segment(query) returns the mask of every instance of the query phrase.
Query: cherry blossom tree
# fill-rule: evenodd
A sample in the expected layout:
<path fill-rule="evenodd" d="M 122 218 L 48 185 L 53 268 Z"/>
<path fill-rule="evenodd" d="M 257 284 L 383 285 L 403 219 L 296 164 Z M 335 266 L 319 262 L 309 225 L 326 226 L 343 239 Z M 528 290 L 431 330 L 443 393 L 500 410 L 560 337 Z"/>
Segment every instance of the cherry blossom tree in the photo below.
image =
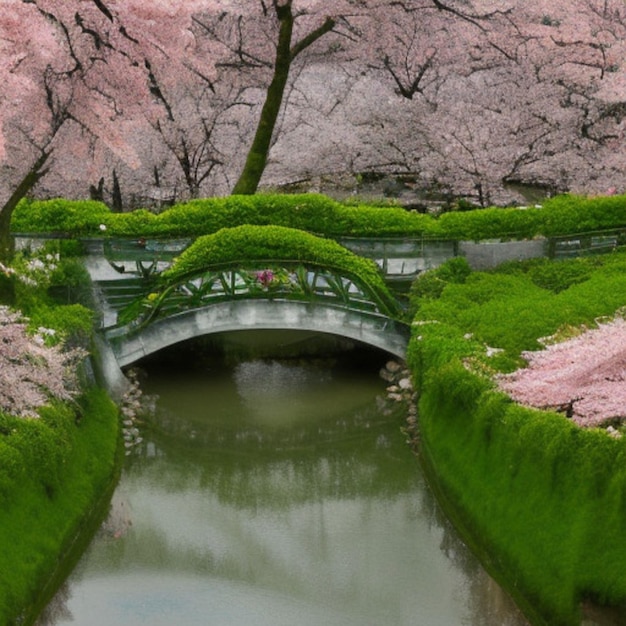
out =
<path fill-rule="evenodd" d="M 0 76 L 5 87 L 0 98 L 0 165 L 4 173 L 0 187 L 0 257 L 5 258 L 11 253 L 8 229 L 12 212 L 16 205 L 49 170 L 55 153 L 68 144 L 86 160 L 92 155 L 95 140 L 132 169 L 140 165 L 137 149 L 127 140 L 126 127 L 121 121 L 141 118 L 154 119 L 163 114 L 163 101 L 159 93 L 153 67 L 167 58 L 173 76 L 179 76 L 181 69 L 197 72 L 190 33 L 191 13 L 197 3 L 187 1 L 183 12 L 174 2 L 148 3 L 133 0 L 128 2 L 36 0 L 6 0 L 0 18 Z M 202 70 L 206 76 L 210 70 L 203 66 Z"/>
<path fill-rule="evenodd" d="M 600 323 L 597 327 L 567 341 L 548 345 L 545 350 L 524 353 L 528 367 L 500 377 L 498 385 L 516 401 L 536 408 L 557 410 L 563 412 L 581 426 L 592 427 L 626 419 L 626 320 L 619 317 L 609 322 Z"/>
<path fill-rule="evenodd" d="M 243 16 L 230 16 L 230 21 L 222 14 L 204 28 L 211 37 L 224 43 L 231 53 L 230 60 L 216 64 L 258 75 L 267 74 L 266 96 L 244 172 L 233 189 L 235 193 L 245 192 L 247 172 L 252 168 L 255 173 L 248 191 L 255 190 L 264 171 L 272 141 L 277 141 L 276 122 L 283 102 L 292 107 L 299 101 L 304 107 L 292 114 L 299 121 L 287 126 L 306 126 L 314 137 L 319 132 L 310 121 L 313 108 L 310 104 L 319 95 L 293 81 L 286 103 L 283 98 L 290 73 L 301 52 L 308 51 L 307 68 L 332 65 L 344 75 L 352 75 L 353 79 L 367 72 L 382 74 L 393 83 L 396 93 L 407 99 L 421 98 L 431 106 L 436 106 L 437 89 L 452 65 L 459 65 L 463 37 L 459 37 L 467 28 L 482 33 L 490 20 L 507 15 L 506 9 L 484 7 L 470 10 L 465 6 L 432 1 L 419 3 L 382 0 L 361 1 L 324 3 L 320 10 L 319 3 L 306 3 L 306 10 L 294 3 L 260 3 L 261 13 L 254 18 L 254 25 L 263 24 L 262 17 L 273 18 L 275 34 L 253 35 L 244 27 L 247 23 Z M 349 142 L 350 133 L 344 130 L 363 123 L 351 120 L 343 113 L 344 127 L 340 133 L 329 131 L 330 145 L 323 155 L 337 156 L 338 149 L 354 167 L 362 151 L 357 145 L 351 157 L 347 152 L 353 144 Z M 285 29 L 300 26 L 301 37 L 295 45 L 283 41 L 283 53 L 279 53 L 278 43 L 272 47 L 274 59 L 258 46 L 257 41 L 280 41 L 281 24 Z M 322 125 L 328 120 L 328 112 L 335 112 L 333 93 L 329 90 L 329 101 L 319 103 L 322 114 L 317 116 Z M 296 141 L 282 142 L 300 148 L 307 135 L 299 128 L 290 136 Z M 369 93 L 369 115 L 375 118 L 379 109 L 376 97 Z M 397 156 L 383 155 L 376 143 L 372 143 L 384 162 L 397 162 Z M 300 65 L 296 69 L 297 78 L 315 75 Z M 337 109 L 353 109 L 353 103 L 338 102 Z M 277 72 L 280 61 L 284 66 L 279 79 Z M 277 11 L 280 6 L 284 19 L 282 23 Z M 304 29 L 305 20 L 312 25 Z M 329 85 L 334 85 L 338 81 L 331 79 Z M 322 38 L 328 45 L 319 45 Z M 334 118 L 338 123 L 341 114 Z M 392 140 L 393 149 L 398 145 Z"/>
<path fill-rule="evenodd" d="M 0 379 L 0 411 L 17 417 L 30 418 L 37 418 L 37 409 L 55 399 L 66 401 L 71 400 L 78 391 L 75 365 L 83 355 L 81 350 L 63 351 L 61 346 L 46 347 L 43 336 L 45 329 L 32 336 L 27 333 L 27 325 L 20 315 L 11 311 L 6 307 L 0 306 Z"/>
<path fill-rule="evenodd" d="M 58 46 L 45 24 L 42 16 L 31 8 L 16 0 L 5 7 L 0 15 L 0 79 L 4 86 L 0 98 L 0 162 L 2 166 L 2 179 L 10 183 L 0 191 L 0 259 L 6 260 L 10 253 L 12 242 L 9 236 L 9 228 L 12 211 L 20 200 L 37 182 L 45 173 L 45 167 L 51 153 L 51 141 L 63 124 L 66 116 L 63 103 L 53 95 L 54 78 L 51 71 L 46 71 L 46 63 L 54 58 L 58 51 Z M 32 19 L 35 29 L 41 32 L 37 47 L 34 39 L 20 37 L 21 26 Z M 36 103 L 41 113 L 27 120 L 20 119 L 28 103 Z M 26 166 L 14 169 L 7 165 L 10 155 L 13 162 L 24 162 Z M 13 120 L 21 120 L 14 124 Z"/>
<path fill-rule="evenodd" d="M 351 28 L 346 18 L 346 13 L 349 3 L 336 0 L 332 2 L 301 2 L 290 0 L 274 0 L 267 2 L 261 0 L 247 4 L 247 14 L 231 14 L 226 22 L 221 14 L 210 26 L 199 20 L 197 21 L 215 38 L 218 31 L 215 22 L 220 26 L 219 31 L 229 30 L 230 38 L 222 40 L 231 55 L 218 63 L 223 67 L 235 67 L 240 70 L 269 71 L 269 83 L 265 89 L 262 107 L 243 170 L 233 188 L 233 194 L 250 194 L 256 191 L 264 171 L 292 66 L 307 50 L 315 48 L 319 41 L 331 33 L 336 34 L 332 44 L 338 47 L 337 36 L 351 38 Z"/>
<path fill-rule="evenodd" d="M 523 47 L 516 60 L 526 79 L 526 84 L 533 90 L 546 86 L 553 95 L 552 100 L 544 103 L 545 129 L 553 139 L 552 147 L 548 145 L 535 162 L 542 170 L 562 179 L 560 186 L 570 190 L 575 184 L 573 180 L 585 172 L 587 182 L 603 178 L 606 185 L 626 164 L 618 146 L 623 139 L 624 125 L 621 110 L 625 92 L 621 87 L 625 70 L 619 65 L 624 56 L 624 43 L 626 39 L 626 7 L 621 0 L 577 0 L 570 3 L 554 3 L 542 2 L 525 5 L 519 8 L 516 18 Z M 524 176 L 524 167 L 519 170 Z"/>
<path fill-rule="evenodd" d="M 158 119 L 151 124 L 158 136 L 157 140 L 167 147 L 166 156 L 158 149 L 154 152 L 161 156 L 161 164 L 154 164 L 154 186 L 158 189 L 164 186 L 171 188 L 170 198 L 174 199 L 199 197 L 202 189 L 208 187 L 212 189 L 219 188 L 221 178 L 228 187 L 228 174 L 225 166 L 235 158 L 237 148 L 243 148 L 245 140 L 239 130 L 239 117 L 234 111 L 239 107 L 247 109 L 254 105 L 243 96 L 241 87 L 218 82 L 213 89 L 199 82 L 189 82 L 167 96 L 168 114 Z M 178 174 L 170 173 L 172 163 Z M 161 184 L 161 178 L 170 180 Z"/>
<path fill-rule="evenodd" d="M 146 201 L 257 189 L 258 183 L 279 183 L 323 173 L 405 172 L 425 186 L 433 183 L 454 193 L 473 196 L 482 204 L 508 201 L 501 193 L 503 181 L 540 183 L 555 190 L 596 191 L 625 184 L 624 119 L 624 0 L 583 0 L 525 3 L 515 0 L 260 0 L 243 3 L 230 0 L 204 0 L 144 2 L 140 0 L 6 0 L 0 19 L 0 76 L 8 87 L 0 96 L 0 204 L 5 233 L 12 206 L 36 184 L 38 194 L 80 194 L 114 172 L 123 189 Z M 242 172 L 255 171 L 248 187 Z M 24 37 L 24 22 L 37 37 Z"/>
<path fill-rule="evenodd" d="M 383 77 L 386 72 L 388 89 L 396 95 L 398 106 L 386 108 L 386 128 L 396 130 L 395 137 L 386 132 L 376 148 L 390 156 L 382 162 L 397 163 L 399 170 L 414 171 L 423 182 L 451 188 L 453 193 L 475 197 L 480 204 L 506 201 L 502 183 L 535 182 L 556 191 L 584 190 L 583 185 L 623 177 L 625 152 L 617 147 L 623 139 L 622 85 L 624 72 L 619 63 L 624 42 L 622 1 L 577 0 L 569 3 L 455 2 L 441 8 L 439 3 L 394 2 L 395 16 L 390 22 L 395 36 L 380 38 L 380 46 L 371 48 L 379 60 L 372 59 L 369 65 Z M 410 107 L 398 105 L 401 99 L 409 102 Z"/>

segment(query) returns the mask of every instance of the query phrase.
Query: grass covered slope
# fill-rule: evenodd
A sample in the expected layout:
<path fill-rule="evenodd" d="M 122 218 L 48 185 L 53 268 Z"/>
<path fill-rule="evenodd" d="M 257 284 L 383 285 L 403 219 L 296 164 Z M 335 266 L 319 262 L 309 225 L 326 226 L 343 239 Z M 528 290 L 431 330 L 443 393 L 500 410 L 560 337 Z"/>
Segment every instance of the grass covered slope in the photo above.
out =
<path fill-rule="evenodd" d="M 11 268 L 4 268 L 0 274 L 10 286 L 11 304 L 21 310 L 20 314 L 4 305 L 0 308 L 0 625 L 31 624 L 39 611 L 64 578 L 75 554 L 72 547 L 90 534 L 101 519 L 119 463 L 119 410 L 102 390 L 79 385 L 78 360 L 84 358 L 91 334 L 93 314 L 87 307 L 69 299 L 68 286 L 83 287 L 75 293 L 89 292 L 86 272 L 58 241 L 36 253 L 24 252 L 15 258 Z M 53 295 L 60 284 L 65 287 L 60 301 Z M 72 352 L 77 358 L 65 358 Z"/>
<path fill-rule="evenodd" d="M 417 281 L 414 290 L 415 326 L 408 357 L 420 396 L 420 419 L 422 458 L 452 518 L 494 572 L 503 581 L 536 624 L 577 625 L 581 622 L 580 605 L 584 600 L 620 607 L 626 616 L 626 436 L 615 440 L 602 429 L 580 429 L 562 414 L 522 407 L 497 390 L 492 377 L 498 371 L 509 371 L 521 363 L 520 351 L 541 348 L 537 340 L 571 324 L 593 324 L 595 317 L 612 314 L 626 303 L 626 255 L 621 254 L 562 262 L 539 261 L 508 265 L 492 273 L 470 273 L 459 258 Z"/>
<path fill-rule="evenodd" d="M 80 399 L 80 419 L 77 423 L 76 411 L 60 404 L 43 409 L 41 420 L 24 420 L 0 414 L 3 433 L 0 449 L 2 488 L 1 492 L 0 525 L 2 564 L 0 571 L 0 623 L 8 625 L 30 623 L 40 609 L 44 594 L 51 594 L 63 577 L 64 571 L 57 571 L 60 561 L 84 526 L 87 515 L 96 505 L 103 506 L 102 499 L 109 491 L 115 471 L 116 452 L 119 440 L 117 408 L 101 390 L 92 390 Z M 96 514 L 95 524 L 100 519 Z"/>

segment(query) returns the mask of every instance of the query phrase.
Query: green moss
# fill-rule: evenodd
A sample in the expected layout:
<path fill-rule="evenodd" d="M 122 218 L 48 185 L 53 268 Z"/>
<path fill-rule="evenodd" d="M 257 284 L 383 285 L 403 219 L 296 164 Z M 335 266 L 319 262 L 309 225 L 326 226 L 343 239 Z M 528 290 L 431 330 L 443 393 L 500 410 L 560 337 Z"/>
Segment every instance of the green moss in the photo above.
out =
<path fill-rule="evenodd" d="M 552 335 L 566 325 L 577 326 L 592 322 L 595 318 L 612 314 L 626 303 L 626 252 L 618 252 L 600 257 L 559 261 L 542 260 L 530 263 L 509 264 L 492 272 L 475 272 L 465 278 L 445 280 L 438 278 L 445 266 L 431 272 L 424 273 L 416 282 L 412 291 L 413 309 L 418 320 L 436 320 L 457 326 L 489 346 L 505 350 L 508 357 L 515 361 L 522 351 L 541 349 L 540 338 Z M 434 283 L 430 291 L 419 286 Z"/>
<path fill-rule="evenodd" d="M 400 316 L 400 311 L 395 299 L 386 285 L 378 266 L 371 260 L 358 256 L 332 240 L 318 237 L 297 229 L 278 226 L 261 226 L 246 225 L 238 227 L 223 229 L 214 234 L 200 237 L 176 259 L 170 268 L 161 274 L 161 281 L 164 288 L 212 265 L 239 263 L 243 265 L 256 262 L 270 261 L 275 264 L 284 261 L 298 261 L 303 263 L 332 268 L 351 276 L 356 276 L 374 291 L 386 311 L 393 316 Z"/>

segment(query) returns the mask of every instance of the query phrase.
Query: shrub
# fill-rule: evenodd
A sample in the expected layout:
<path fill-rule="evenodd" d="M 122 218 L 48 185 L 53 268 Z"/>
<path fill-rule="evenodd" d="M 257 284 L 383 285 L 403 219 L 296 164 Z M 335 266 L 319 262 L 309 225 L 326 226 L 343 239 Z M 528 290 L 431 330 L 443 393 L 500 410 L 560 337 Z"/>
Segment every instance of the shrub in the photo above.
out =
<path fill-rule="evenodd" d="M 87 200 L 77 200 L 51 199 L 53 200 L 33 201 L 27 200 L 20 202 L 13 215 L 11 224 L 13 232 L 24 233 L 51 233 L 80 235 L 93 234 L 99 232 L 99 226 L 106 221 L 110 215 L 110 211 L 104 203 Z"/>
<path fill-rule="evenodd" d="M 451 239 L 476 240 L 496 238 L 517 239 L 532 238 L 541 233 L 541 218 L 543 209 L 530 209 L 522 210 L 514 208 L 501 209 L 497 208 L 490 208 L 471 211 L 443 213 L 439 218 L 438 224 L 443 237 Z"/>
<path fill-rule="evenodd" d="M 15 273 L 12 278 L 15 282 L 15 290 L 20 309 L 30 318 L 29 328 L 35 333 L 39 327 L 56 330 L 56 343 L 60 340 L 66 340 L 75 345 L 88 345 L 93 323 L 93 311 L 86 306 L 91 306 L 91 284 L 89 275 L 81 260 L 73 255 L 79 252 L 79 248 L 65 241 L 51 242 L 35 253 L 26 252 L 18 255 L 14 263 Z M 60 256 L 59 249 L 69 252 L 70 256 Z M 52 340 L 53 335 L 49 335 L 48 339 Z"/>
<path fill-rule="evenodd" d="M 609 255 L 560 261 L 540 260 L 509 264 L 490 272 L 474 272 L 462 282 L 448 282 L 437 279 L 439 268 L 426 273 L 418 279 L 412 292 L 412 306 L 419 320 L 436 320 L 457 326 L 489 346 L 505 350 L 507 358 L 501 364 L 507 368 L 516 362 L 522 351 L 541 349 L 538 339 L 552 335 L 565 326 L 578 326 L 603 315 L 610 315 L 625 304 L 623 295 L 626 291 L 626 253 L 614 253 Z M 429 290 L 420 288 L 422 284 L 431 285 Z"/>
<path fill-rule="evenodd" d="M 23 201 L 16 210 L 12 222 L 13 232 L 70 234 L 75 236 L 96 235 L 140 237 L 190 237 L 217 232 L 221 228 L 250 224 L 259 225 L 280 225 L 334 237 L 368 237 L 401 236 L 469 240 L 496 238 L 518 239 L 558 235 L 626 226 L 626 196 L 588 198 L 566 195 L 547 200 L 541 208 L 520 209 L 514 208 L 492 208 L 444 213 L 438 218 L 391 206 L 377 207 L 363 204 L 341 203 L 319 194 L 258 194 L 251 196 L 234 196 L 193 200 L 170 208 L 157 215 L 144 209 L 126 213 L 113 213 L 102 203 L 90 201 L 73 201 L 58 199 L 42 201 Z"/>
<path fill-rule="evenodd" d="M 501 273 L 514 273 L 518 274 L 526 273 L 532 282 L 537 286 L 555 293 L 565 290 L 571 286 L 586 281 L 593 269 L 595 262 L 602 257 L 582 257 L 555 262 L 547 258 L 540 258 L 522 262 L 512 262 L 501 265 L 497 270 Z"/>
<path fill-rule="evenodd" d="M 59 304 L 74 304 L 78 303 L 86 306 L 93 307 L 92 294 L 91 279 L 82 259 L 72 256 L 68 257 L 62 257 L 57 268 L 52 273 L 49 280 L 50 285 L 48 289 L 48 293 L 53 300 Z"/>
<path fill-rule="evenodd" d="M 358 256 L 332 240 L 320 238 L 297 229 L 275 226 L 258 226 L 246 225 L 233 228 L 223 229 L 214 234 L 200 237 L 175 260 L 171 267 L 162 273 L 161 282 L 165 285 L 178 281 L 203 269 L 208 266 L 225 263 L 239 263 L 243 265 L 257 261 L 299 261 L 329 267 L 357 277 L 373 289 L 389 313 L 396 316 L 400 315 L 397 303 L 385 283 L 378 267 L 373 261 Z"/>
<path fill-rule="evenodd" d="M 551 236 L 600 230 L 626 226 L 626 196 L 622 195 L 589 198 L 580 196 L 566 194 L 566 195 L 557 196 L 544 202 L 540 222 L 540 232 L 546 236 Z"/>
<path fill-rule="evenodd" d="M 410 312 L 413 317 L 422 303 L 428 300 L 438 299 L 441 295 L 445 287 L 449 284 L 462 284 L 471 273 L 471 269 L 465 257 L 458 256 L 448 260 L 438 267 L 428 271 L 420 273 L 411 285 L 409 294 L 410 306 Z"/>
<path fill-rule="evenodd" d="M 14 418 L 12 433 L 8 439 L 14 449 L 20 453 L 30 478 L 43 486 L 47 494 L 51 497 L 58 486 L 63 465 L 67 462 L 71 444 L 65 428 L 59 429 L 53 429 L 43 421 L 38 419 L 24 419 Z M 73 413 L 65 411 L 65 418 L 71 422 L 75 419 Z M 65 410 L 59 407 L 60 412 Z"/>
<path fill-rule="evenodd" d="M 55 330 L 55 335 L 48 335 L 55 340 L 50 342 L 52 345 L 63 341 L 67 348 L 82 347 L 89 347 L 90 339 L 93 328 L 94 312 L 81 304 L 61 305 L 50 306 L 42 304 L 29 313 L 29 327 L 33 333 L 40 328 Z"/>

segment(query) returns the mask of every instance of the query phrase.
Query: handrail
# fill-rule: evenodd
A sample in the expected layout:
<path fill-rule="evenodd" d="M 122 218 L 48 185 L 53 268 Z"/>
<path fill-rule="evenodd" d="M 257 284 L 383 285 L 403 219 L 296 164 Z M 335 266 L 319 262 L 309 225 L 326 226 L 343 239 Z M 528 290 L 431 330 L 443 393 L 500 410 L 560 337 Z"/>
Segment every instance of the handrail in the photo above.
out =
<path fill-rule="evenodd" d="M 400 314 L 400 307 L 393 296 L 382 291 L 379 293 L 375 285 L 371 284 L 359 274 L 339 265 L 318 262 L 305 259 L 275 259 L 259 259 L 233 260 L 220 263 L 209 264 L 203 267 L 202 271 L 209 271 L 225 269 L 244 269 L 248 268 L 252 270 L 269 268 L 278 266 L 283 268 L 303 266 L 307 268 L 329 270 L 335 274 L 349 279 L 361 286 L 365 286 L 391 315 Z M 188 273 L 179 275 L 180 280 L 201 273 L 195 270 Z M 384 286 L 384 280 L 381 272 L 381 285 Z"/>
<path fill-rule="evenodd" d="M 364 312 L 372 310 L 392 319 L 399 319 L 401 310 L 397 302 L 388 302 L 383 293 L 379 293 L 375 287 L 359 276 L 342 268 L 302 261 L 272 259 L 232 263 L 219 263 L 206 266 L 200 270 L 185 273 L 169 283 L 161 277 L 161 289 L 133 301 L 120 312 L 121 325 L 126 326 L 132 323 L 135 328 L 143 327 L 155 319 L 169 315 L 176 311 L 197 308 L 198 303 L 243 299 L 277 299 L 326 302 L 340 300 L 343 308 Z M 268 281 L 265 285 L 258 277 L 263 270 L 280 273 L 289 272 L 286 278 L 283 273 L 279 282 Z M 363 297 L 350 291 L 353 285 Z"/>

